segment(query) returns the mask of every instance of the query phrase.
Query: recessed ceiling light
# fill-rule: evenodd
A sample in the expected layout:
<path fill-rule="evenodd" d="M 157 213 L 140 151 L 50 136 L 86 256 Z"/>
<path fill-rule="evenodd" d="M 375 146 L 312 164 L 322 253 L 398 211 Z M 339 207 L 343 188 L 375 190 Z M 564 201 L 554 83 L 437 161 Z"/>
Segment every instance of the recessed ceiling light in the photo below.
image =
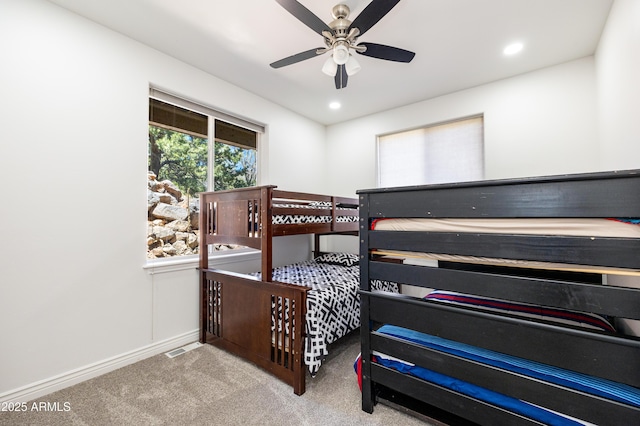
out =
<path fill-rule="evenodd" d="M 506 55 L 513 55 L 519 52 L 523 49 L 523 44 L 521 43 L 515 43 L 508 45 L 502 52 Z"/>
<path fill-rule="evenodd" d="M 338 102 L 336 101 L 329 103 L 329 108 L 335 110 L 340 108 L 341 106 L 342 105 Z"/>

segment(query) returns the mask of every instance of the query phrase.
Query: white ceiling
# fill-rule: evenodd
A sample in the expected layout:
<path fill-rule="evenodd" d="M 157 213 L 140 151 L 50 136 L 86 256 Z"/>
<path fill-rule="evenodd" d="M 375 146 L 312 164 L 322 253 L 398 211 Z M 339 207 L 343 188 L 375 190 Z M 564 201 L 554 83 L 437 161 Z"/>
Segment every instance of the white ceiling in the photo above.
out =
<path fill-rule="evenodd" d="M 55 3 L 227 81 L 323 124 L 331 124 L 431 98 L 594 54 L 613 0 L 402 0 L 358 41 L 385 44 L 416 52 L 416 58 L 409 64 L 386 61 L 357 55 L 363 70 L 350 78 L 346 89 L 336 90 L 332 78 L 320 72 L 326 55 L 278 69 L 270 68 L 270 63 L 291 55 L 324 45 L 322 37 L 303 24 L 273 0 L 49 0 Z M 332 20 L 331 9 L 340 0 L 298 0 L 326 23 Z M 351 9 L 351 21 L 369 4 L 371 0 L 343 0 Z M 504 47 L 515 40 L 524 43 L 523 52 L 511 58 L 501 54 Z M 327 108 L 330 101 L 341 101 L 342 107 L 338 112 Z"/>

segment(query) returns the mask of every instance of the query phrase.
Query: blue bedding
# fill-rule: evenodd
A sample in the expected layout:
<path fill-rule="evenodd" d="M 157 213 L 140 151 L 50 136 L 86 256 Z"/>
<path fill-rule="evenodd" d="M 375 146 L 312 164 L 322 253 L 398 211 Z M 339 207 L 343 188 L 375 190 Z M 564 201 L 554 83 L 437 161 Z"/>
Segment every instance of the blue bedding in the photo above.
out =
<path fill-rule="evenodd" d="M 640 389 L 603 379 L 495 352 L 391 325 L 385 325 L 377 331 L 382 333 L 406 340 L 441 351 L 501 368 L 588 393 L 635 406 L 640 407 Z M 376 357 L 376 361 L 380 364 L 414 376 L 509 410 L 550 425 L 575 425 L 582 424 L 566 417 L 561 416 L 523 401 L 420 367 L 382 357 Z"/>

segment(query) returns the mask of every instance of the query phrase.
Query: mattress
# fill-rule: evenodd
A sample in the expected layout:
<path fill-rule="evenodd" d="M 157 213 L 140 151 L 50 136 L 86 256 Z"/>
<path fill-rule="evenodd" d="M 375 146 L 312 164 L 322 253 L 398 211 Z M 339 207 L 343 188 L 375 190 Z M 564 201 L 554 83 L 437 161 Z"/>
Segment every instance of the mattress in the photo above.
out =
<path fill-rule="evenodd" d="M 421 333 L 392 325 L 385 325 L 376 331 L 392 336 L 461 357 L 504 369 L 594 395 L 634 406 L 640 407 L 640 389 L 626 385 L 504 354 Z M 383 354 L 375 354 L 374 361 L 382 365 L 445 387 L 551 425 L 570 425 L 587 424 L 526 402 L 447 376 Z M 358 373 L 359 364 L 357 359 L 354 367 Z"/>
<path fill-rule="evenodd" d="M 316 374 L 329 352 L 327 347 L 332 343 L 360 326 L 359 267 L 357 260 L 357 255 L 331 253 L 310 261 L 301 262 L 273 269 L 272 280 L 299 285 L 312 288 L 307 294 L 305 328 L 306 333 L 304 351 L 304 361 L 312 375 Z M 380 282 L 375 285 L 376 289 L 398 293 L 398 287 L 396 283 Z M 251 275 L 261 276 L 257 273 Z"/>
<path fill-rule="evenodd" d="M 427 219 L 399 218 L 397 219 L 378 219 L 373 222 L 372 229 L 379 230 L 404 231 L 437 232 L 490 233 L 536 235 L 553 235 L 599 237 L 636 238 L 640 238 L 640 227 L 635 219 L 591 218 L 543 218 L 535 219 L 525 218 L 485 219 Z"/>

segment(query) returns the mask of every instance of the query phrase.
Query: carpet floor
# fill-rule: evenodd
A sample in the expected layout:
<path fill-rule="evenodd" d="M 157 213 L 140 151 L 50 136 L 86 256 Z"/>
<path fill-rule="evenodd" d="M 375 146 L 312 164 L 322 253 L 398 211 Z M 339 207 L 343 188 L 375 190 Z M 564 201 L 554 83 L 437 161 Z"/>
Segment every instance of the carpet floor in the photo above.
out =
<path fill-rule="evenodd" d="M 210 345 L 205 345 L 172 359 L 161 354 L 29 402 L 27 412 L 0 412 L 0 425 L 85 425 L 89 426 L 116 425 L 341 425 L 425 425 L 421 420 L 383 405 L 377 405 L 373 414 L 362 412 L 360 404 L 360 394 L 352 364 L 359 352 L 359 336 L 356 331 L 330 347 L 330 355 L 313 379 L 307 374 L 306 394 L 296 397 L 291 388 L 254 365 Z M 35 401 L 35 407 L 48 405 L 49 411 L 31 410 Z"/>

